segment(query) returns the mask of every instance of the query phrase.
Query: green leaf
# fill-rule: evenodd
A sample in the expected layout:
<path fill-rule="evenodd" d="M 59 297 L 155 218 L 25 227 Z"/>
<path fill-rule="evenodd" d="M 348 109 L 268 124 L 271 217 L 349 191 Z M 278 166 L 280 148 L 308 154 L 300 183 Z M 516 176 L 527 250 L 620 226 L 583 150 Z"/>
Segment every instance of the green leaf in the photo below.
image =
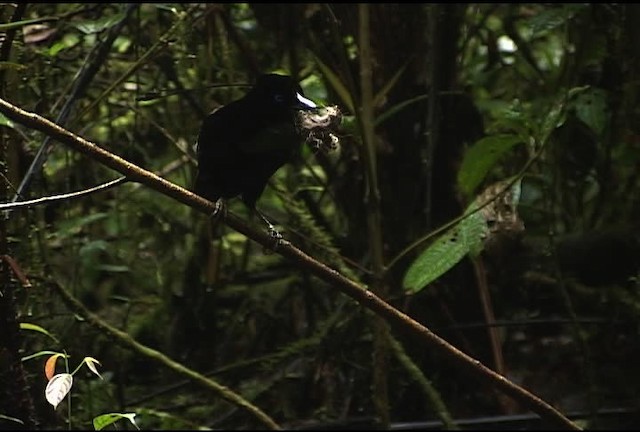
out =
<path fill-rule="evenodd" d="M 139 431 L 139 429 L 135 421 L 135 413 L 109 413 L 98 416 L 93 419 L 93 426 L 96 431 L 101 430 L 107 426 L 114 423 L 119 420 L 124 418 L 128 419 Z"/>
<path fill-rule="evenodd" d="M 81 246 L 78 252 L 80 257 L 93 257 L 96 253 L 101 252 L 107 251 L 109 248 L 109 243 L 104 240 L 94 240 L 88 242 Z"/>
<path fill-rule="evenodd" d="M 6 126 L 8 127 L 13 128 L 15 127 L 13 122 L 1 113 L 0 114 L 0 126 Z"/>
<path fill-rule="evenodd" d="M 428 95 L 424 94 L 423 95 L 419 95 L 413 98 L 403 101 L 393 106 L 383 113 L 378 116 L 375 121 L 375 125 L 378 126 L 389 118 L 410 105 L 418 102 L 422 100 L 427 99 Z"/>
<path fill-rule="evenodd" d="M 355 113 L 354 103 L 350 93 L 347 88 L 337 75 L 317 57 L 314 56 L 315 61 L 322 73 L 329 82 L 333 88 L 340 97 L 350 113 Z"/>
<path fill-rule="evenodd" d="M 80 31 L 86 34 L 98 33 L 113 26 L 123 19 L 125 15 L 124 13 L 118 13 L 111 16 L 105 17 L 95 20 L 87 21 L 71 22 L 71 25 L 78 29 Z"/>
<path fill-rule="evenodd" d="M 3 70 L 13 70 L 18 72 L 22 72 L 26 70 L 27 66 L 18 63 L 5 61 L 0 61 L 0 71 Z"/>
<path fill-rule="evenodd" d="M 489 171 L 504 154 L 517 144 L 524 142 L 520 136 L 507 134 L 486 137 L 478 141 L 466 151 L 459 171 L 457 181 L 459 190 L 467 197 L 470 197 L 483 180 Z"/>
<path fill-rule="evenodd" d="M 125 53 L 130 47 L 133 43 L 131 38 L 124 36 L 121 35 L 116 38 L 113 45 L 116 51 L 121 54 Z"/>
<path fill-rule="evenodd" d="M 59 342 L 57 338 L 46 330 L 40 326 L 34 324 L 28 323 L 20 323 L 20 329 L 25 330 L 35 331 L 43 334 L 49 337 L 53 340 L 58 343 Z"/>
<path fill-rule="evenodd" d="M 608 122 L 609 117 L 607 99 L 607 92 L 601 89 L 593 88 L 590 87 L 579 93 L 576 97 L 574 101 L 576 116 L 591 128 L 598 136 L 602 136 Z"/>
<path fill-rule="evenodd" d="M 46 56 L 55 57 L 59 53 L 64 50 L 71 48 L 75 46 L 80 42 L 80 38 L 76 34 L 70 33 L 63 36 L 61 40 L 53 44 L 49 48 L 42 51 Z"/>
<path fill-rule="evenodd" d="M 444 274 L 468 254 L 475 255 L 479 254 L 483 247 L 483 239 L 487 236 L 488 226 L 479 211 L 471 213 L 476 206 L 471 204 L 466 212 L 470 214 L 448 230 L 433 242 L 411 265 L 405 275 L 403 282 L 404 289 L 413 293 L 418 292 Z"/>
<path fill-rule="evenodd" d="M 60 52 L 65 49 L 69 47 L 65 42 L 57 42 L 52 45 L 47 51 L 45 51 L 46 55 L 51 56 L 49 57 L 54 57 Z"/>
<path fill-rule="evenodd" d="M 549 109 L 547 114 L 541 122 L 539 136 L 537 140 L 540 144 L 546 143 L 549 137 L 554 130 L 565 122 L 566 118 L 566 99 L 571 97 L 573 91 L 578 91 L 574 89 L 569 91 L 568 95 L 562 94 L 559 95 Z"/>
<path fill-rule="evenodd" d="M 373 102 L 373 107 L 379 107 L 383 102 L 389 92 L 397 82 L 402 74 L 406 69 L 410 61 L 407 61 L 394 75 L 383 87 L 375 96 Z"/>
<path fill-rule="evenodd" d="M 76 235 L 81 232 L 84 227 L 93 223 L 107 218 L 110 214 L 101 212 L 97 212 L 84 216 L 78 216 L 63 220 L 60 224 L 60 228 L 53 234 L 61 240 L 71 236 Z"/>
<path fill-rule="evenodd" d="M 588 6 L 587 4 L 569 4 L 556 7 L 548 8 L 542 11 L 527 21 L 526 24 L 530 29 L 533 37 L 547 32 L 563 24 L 572 18 L 581 10 Z"/>

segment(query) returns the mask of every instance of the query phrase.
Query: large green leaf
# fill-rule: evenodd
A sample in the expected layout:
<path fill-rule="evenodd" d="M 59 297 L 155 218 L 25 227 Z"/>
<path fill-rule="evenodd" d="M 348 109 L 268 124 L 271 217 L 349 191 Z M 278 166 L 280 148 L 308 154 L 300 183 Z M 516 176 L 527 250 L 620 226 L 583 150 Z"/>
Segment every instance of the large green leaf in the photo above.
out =
<path fill-rule="evenodd" d="M 515 145 L 524 142 L 520 136 L 508 134 L 489 136 L 481 139 L 466 151 L 459 171 L 457 181 L 459 190 L 467 197 L 471 196 L 490 170 L 501 157 Z"/>
<path fill-rule="evenodd" d="M 411 292 L 418 292 L 445 273 L 461 260 L 467 254 L 476 255 L 481 252 L 483 245 L 483 239 L 487 236 L 488 228 L 486 223 L 480 212 L 471 213 L 476 206 L 472 205 L 466 210 L 470 214 L 448 230 L 432 243 L 411 265 L 405 275 L 403 282 L 404 289 Z"/>

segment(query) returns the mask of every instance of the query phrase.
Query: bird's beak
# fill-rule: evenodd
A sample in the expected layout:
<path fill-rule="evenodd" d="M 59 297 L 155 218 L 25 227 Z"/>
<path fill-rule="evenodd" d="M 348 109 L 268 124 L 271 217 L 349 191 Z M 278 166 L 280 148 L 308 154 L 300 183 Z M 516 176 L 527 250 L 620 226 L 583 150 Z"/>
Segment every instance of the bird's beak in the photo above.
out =
<path fill-rule="evenodd" d="M 301 109 L 313 109 L 317 107 L 317 106 L 314 102 L 309 99 L 306 98 L 299 93 L 296 93 L 296 97 L 298 102 L 296 108 Z"/>

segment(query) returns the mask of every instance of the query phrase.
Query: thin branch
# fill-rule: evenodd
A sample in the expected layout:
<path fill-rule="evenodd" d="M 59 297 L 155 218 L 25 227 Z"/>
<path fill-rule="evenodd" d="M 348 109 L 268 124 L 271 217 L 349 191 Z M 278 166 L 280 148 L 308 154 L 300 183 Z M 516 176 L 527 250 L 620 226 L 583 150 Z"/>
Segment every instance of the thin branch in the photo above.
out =
<path fill-rule="evenodd" d="M 30 282 L 18 264 L 10 255 L 5 254 L 0 256 L 0 260 L 5 262 L 8 264 L 17 280 L 19 281 L 23 288 L 29 288 L 32 286 Z M 1 291 L 0 295 L 2 295 Z"/>
<path fill-rule="evenodd" d="M 6 211 L 7 210 L 12 210 L 18 208 L 31 207 L 39 205 L 55 203 L 56 202 L 78 198 L 97 192 L 103 191 L 124 183 L 128 180 L 126 177 L 120 177 L 116 179 L 91 188 L 75 192 L 51 196 L 43 197 L 31 200 L 6 203 L 0 203 L 0 210 Z"/>
<path fill-rule="evenodd" d="M 337 289 L 385 319 L 391 324 L 414 336 L 416 340 L 425 343 L 451 362 L 479 380 L 500 390 L 543 418 L 556 427 L 573 430 L 581 430 L 578 426 L 549 404 L 531 393 L 488 368 L 479 361 L 461 351 L 406 314 L 388 304 L 365 287 L 347 278 L 335 270 L 316 260 L 284 240 L 275 251 L 324 281 L 330 286 Z M 197 210 L 210 215 L 214 210 L 215 204 L 124 159 L 34 113 L 23 110 L 0 98 L 0 111 L 9 118 L 28 127 L 49 135 L 53 139 L 121 173 L 133 181 L 137 181 L 155 190 Z M 249 225 L 236 215 L 229 211 L 220 215 L 220 219 L 237 231 L 267 248 L 273 248 L 273 239 L 266 231 L 257 229 Z"/>
<path fill-rule="evenodd" d="M 257 407 L 230 389 L 207 377 L 173 360 L 162 353 L 136 341 L 127 333 L 112 326 L 85 308 L 81 303 L 59 284 L 51 282 L 51 284 L 62 298 L 69 309 L 80 316 L 88 323 L 102 332 L 112 337 L 121 344 L 146 357 L 151 358 L 180 374 L 186 376 L 191 380 L 211 390 L 225 400 L 244 409 L 254 416 L 270 429 L 281 429 L 278 425 L 266 414 Z"/>

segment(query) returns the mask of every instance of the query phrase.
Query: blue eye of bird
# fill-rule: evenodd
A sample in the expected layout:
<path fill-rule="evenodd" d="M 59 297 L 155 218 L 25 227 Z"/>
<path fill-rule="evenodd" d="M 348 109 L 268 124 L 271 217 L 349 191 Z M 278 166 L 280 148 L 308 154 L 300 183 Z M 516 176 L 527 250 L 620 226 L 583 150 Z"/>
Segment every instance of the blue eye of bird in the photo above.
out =
<path fill-rule="evenodd" d="M 274 99 L 276 103 L 281 103 L 285 100 L 284 99 L 283 95 L 279 94 L 275 94 L 277 95 L 274 95 Z"/>

